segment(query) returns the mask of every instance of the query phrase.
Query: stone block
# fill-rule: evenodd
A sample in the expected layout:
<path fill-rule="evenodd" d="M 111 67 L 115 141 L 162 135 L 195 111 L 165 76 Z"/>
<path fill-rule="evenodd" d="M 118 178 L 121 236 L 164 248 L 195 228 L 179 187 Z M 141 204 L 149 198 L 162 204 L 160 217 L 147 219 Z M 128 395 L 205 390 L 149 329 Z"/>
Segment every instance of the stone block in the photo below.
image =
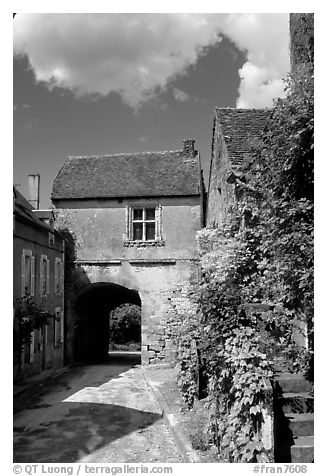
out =
<path fill-rule="evenodd" d="M 162 345 L 156 344 L 150 344 L 149 346 L 149 350 L 152 351 L 158 352 L 162 351 L 163 347 Z"/>
<path fill-rule="evenodd" d="M 147 353 L 142 353 L 141 361 L 142 365 L 149 365 L 149 357 Z"/>
<path fill-rule="evenodd" d="M 167 350 L 169 349 L 165 350 L 165 357 L 164 355 L 165 361 L 171 362 L 175 360 L 175 358 L 176 352 L 173 350 Z"/>
<path fill-rule="evenodd" d="M 160 340 L 151 340 L 151 342 L 149 342 L 149 346 L 151 347 L 154 346 L 158 346 L 160 344 L 159 341 Z"/>
<path fill-rule="evenodd" d="M 166 339 L 165 343 L 165 347 L 167 350 L 172 348 L 173 344 L 173 341 L 170 339 Z"/>

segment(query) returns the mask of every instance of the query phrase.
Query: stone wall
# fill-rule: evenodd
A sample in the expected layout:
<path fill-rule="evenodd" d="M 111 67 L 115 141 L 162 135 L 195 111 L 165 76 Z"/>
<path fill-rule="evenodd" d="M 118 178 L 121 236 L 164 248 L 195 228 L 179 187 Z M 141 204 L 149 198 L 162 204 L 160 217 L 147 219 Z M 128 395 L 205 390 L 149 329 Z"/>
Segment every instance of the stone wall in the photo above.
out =
<path fill-rule="evenodd" d="M 34 276 L 34 290 L 32 298 L 36 305 L 54 314 L 56 309 L 62 312 L 64 308 L 63 292 L 55 292 L 55 259 L 64 260 L 64 243 L 61 237 L 56 234 L 52 235 L 52 240 L 49 239 L 49 231 L 46 227 L 36 226 L 26 221 L 15 217 L 14 223 L 13 246 L 13 296 L 14 308 L 19 307 L 19 301 L 22 297 L 22 268 L 21 263 L 23 250 L 30 250 L 35 261 Z M 48 324 L 41 330 L 34 331 L 34 354 L 31 361 L 25 362 L 21 354 L 22 350 L 18 348 L 18 340 L 19 328 L 17 320 L 14 318 L 14 335 L 15 335 L 13 363 L 13 375 L 15 380 L 22 379 L 37 374 L 46 369 L 63 367 L 63 347 L 62 343 L 55 345 L 55 339 L 54 320 L 49 320 Z M 40 264 L 40 260 L 43 255 L 49 260 L 49 287 L 47 295 L 40 295 L 40 281 L 41 277 Z"/>
<path fill-rule="evenodd" d="M 160 200 L 162 211 L 162 233 L 164 244 L 160 246 L 124 247 L 126 224 L 126 201 L 89 202 L 86 208 L 84 203 L 74 203 L 75 208 L 61 208 L 56 210 L 57 226 L 68 229 L 75 240 L 75 266 L 73 282 L 67 296 L 67 341 L 73 342 L 77 317 L 73 304 L 76 294 L 91 284 L 103 282 L 114 283 L 137 292 L 141 298 L 142 320 L 142 363 L 147 364 L 155 364 L 163 361 L 170 362 L 174 359 L 173 342 L 179 320 L 190 312 L 193 306 L 189 296 L 193 285 L 197 282 L 199 265 L 195 236 L 196 232 L 201 228 L 201 207 L 199 197 L 178 197 L 173 199 L 165 198 Z M 138 203 L 136 199 L 133 204 Z"/>
<path fill-rule="evenodd" d="M 209 227 L 216 227 L 221 228 L 225 222 L 228 209 L 235 199 L 234 185 L 227 182 L 227 178 L 232 169 L 225 143 L 224 138 L 220 129 L 217 116 L 215 116 L 214 120 L 212 146 L 212 151 L 209 184 L 207 198 L 207 212 L 206 225 Z"/>
<path fill-rule="evenodd" d="M 292 72 L 294 73 L 297 68 L 304 64 L 309 65 L 313 68 L 314 60 L 314 13 L 290 13 L 290 55 Z"/>

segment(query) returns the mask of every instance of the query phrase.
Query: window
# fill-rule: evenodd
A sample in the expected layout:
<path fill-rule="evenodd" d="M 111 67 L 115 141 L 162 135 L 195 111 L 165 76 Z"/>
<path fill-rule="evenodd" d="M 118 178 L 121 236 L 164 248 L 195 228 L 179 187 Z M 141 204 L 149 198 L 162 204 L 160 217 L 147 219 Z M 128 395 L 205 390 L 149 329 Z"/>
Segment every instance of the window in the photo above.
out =
<path fill-rule="evenodd" d="M 46 255 L 41 255 L 40 262 L 40 295 L 43 296 L 49 294 L 50 288 L 49 284 L 50 276 L 50 263 Z"/>
<path fill-rule="evenodd" d="M 128 206 L 126 209 L 126 237 L 125 246 L 131 246 L 139 244 L 144 245 L 163 245 L 161 234 L 161 206 Z"/>
<path fill-rule="evenodd" d="M 155 208 L 133 208 L 133 216 L 132 220 L 133 224 L 132 234 L 133 232 L 132 239 L 134 241 L 146 241 L 155 240 Z"/>
<path fill-rule="evenodd" d="M 54 286 L 54 292 L 58 294 L 63 292 L 64 284 L 64 264 L 61 260 L 60 258 L 56 258 L 55 261 L 55 265 Z"/>
<path fill-rule="evenodd" d="M 64 332 L 63 321 L 63 312 L 62 312 L 60 307 L 56 307 L 55 310 L 54 331 L 54 346 L 56 347 L 60 346 L 63 342 L 64 335 L 63 330 Z"/>
<path fill-rule="evenodd" d="M 22 254 L 21 261 L 21 292 L 22 296 L 27 295 L 34 296 L 35 280 L 35 257 L 32 256 L 32 251 L 24 249 Z"/>

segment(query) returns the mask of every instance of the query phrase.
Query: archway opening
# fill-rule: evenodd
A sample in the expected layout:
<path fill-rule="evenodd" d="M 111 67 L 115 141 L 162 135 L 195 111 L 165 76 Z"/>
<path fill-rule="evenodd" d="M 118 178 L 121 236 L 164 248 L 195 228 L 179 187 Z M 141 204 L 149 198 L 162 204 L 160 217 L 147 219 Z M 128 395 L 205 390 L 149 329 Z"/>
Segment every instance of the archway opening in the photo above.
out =
<path fill-rule="evenodd" d="M 78 295 L 76 298 L 74 307 L 76 315 L 74 337 L 74 360 L 82 362 L 100 362 L 108 359 L 109 343 L 110 338 L 109 317 L 111 312 L 123 304 L 132 304 L 141 307 L 141 300 L 138 292 L 114 283 L 103 282 L 88 284 Z"/>
<path fill-rule="evenodd" d="M 109 351 L 141 351 L 141 307 L 135 304 L 125 303 L 111 310 L 109 317 L 109 330 L 110 334 L 109 341 Z"/>

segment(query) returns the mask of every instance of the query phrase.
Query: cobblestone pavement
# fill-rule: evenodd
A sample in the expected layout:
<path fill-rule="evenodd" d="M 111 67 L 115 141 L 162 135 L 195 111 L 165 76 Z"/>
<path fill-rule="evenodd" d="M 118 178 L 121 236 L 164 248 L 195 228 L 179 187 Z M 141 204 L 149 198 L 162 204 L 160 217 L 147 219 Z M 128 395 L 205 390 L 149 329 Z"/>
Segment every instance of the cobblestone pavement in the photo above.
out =
<path fill-rule="evenodd" d="M 52 463 L 82 462 L 131 463 L 142 462 L 146 463 L 155 462 L 182 462 L 181 456 L 177 450 L 173 439 L 162 418 L 151 391 L 144 379 L 140 366 L 136 364 L 135 355 L 117 356 L 106 364 L 78 367 L 58 378 L 52 388 L 36 402 L 33 407 L 19 412 L 14 416 L 14 462 Z"/>

